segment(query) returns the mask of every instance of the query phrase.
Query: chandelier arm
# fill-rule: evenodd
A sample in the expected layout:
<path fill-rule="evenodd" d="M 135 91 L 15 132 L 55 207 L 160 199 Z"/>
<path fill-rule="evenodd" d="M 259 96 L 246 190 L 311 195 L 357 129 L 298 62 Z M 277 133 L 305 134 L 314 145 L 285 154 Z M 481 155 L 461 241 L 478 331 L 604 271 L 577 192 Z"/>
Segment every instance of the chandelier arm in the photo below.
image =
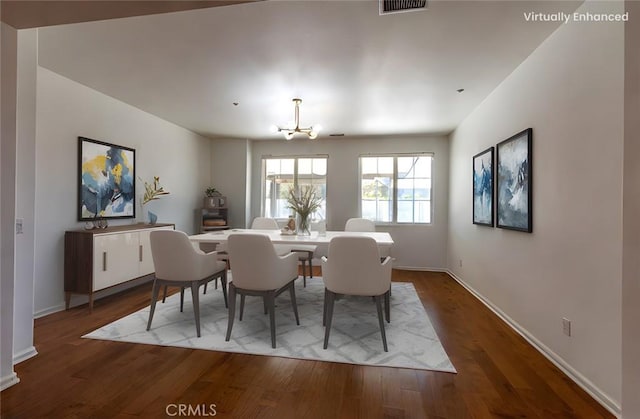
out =
<path fill-rule="evenodd" d="M 294 111 L 295 121 L 295 128 L 287 128 L 277 127 L 277 132 L 281 132 L 284 133 L 286 139 L 288 140 L 292 138 L 294 134 L 298 133 L 302 133 L 313 139 L 317 137 L 317 131 L 315 131 L 313 126 L 306 128 L 300 128 L 299 123 L 299 104 L 303 101 L 298 98 L 294 98 L 293 101 L 295 105 Z"/>

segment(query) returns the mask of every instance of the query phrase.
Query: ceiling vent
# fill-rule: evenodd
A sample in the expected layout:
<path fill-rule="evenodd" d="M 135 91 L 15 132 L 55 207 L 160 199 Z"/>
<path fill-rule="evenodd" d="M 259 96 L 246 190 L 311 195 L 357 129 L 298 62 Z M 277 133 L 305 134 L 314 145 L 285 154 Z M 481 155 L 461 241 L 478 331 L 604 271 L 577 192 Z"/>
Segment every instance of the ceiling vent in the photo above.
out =
<path fill-rule="evenodd" d="M 379 0 L 379 7 L 380 15 L 408 12 L 417 11 L 422 11 L 427 9 L 427 0 Z"/>

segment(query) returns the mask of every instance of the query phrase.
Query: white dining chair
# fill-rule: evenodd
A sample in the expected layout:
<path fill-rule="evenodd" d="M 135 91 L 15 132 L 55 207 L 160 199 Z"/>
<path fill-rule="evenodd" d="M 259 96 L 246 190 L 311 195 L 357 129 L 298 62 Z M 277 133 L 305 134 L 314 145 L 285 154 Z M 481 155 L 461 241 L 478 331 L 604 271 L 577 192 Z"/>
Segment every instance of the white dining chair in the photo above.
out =
<path fill-rule="evenodd" d="M 241 298 L 240 309 L 240 320 L 242 320 L 245 296 L 262 296 L 265 310 L 269 314 L 272 348 L 276 348 L 275 298 L 283 292 L 289 290 L 296 322 L 299 326 L 299 320 L 295 292 L 295 281 L 298 277 L 298 270 L 297 257 L 293 252 L 281 257 L 276 253 L 269 237 L 263 234 L 241 233 L 243 234 L 230 234 L 228 241 L 228 249 L 232 264 L 232 280 L 229 285 L 229 315 L 226 336 L 225 340 L 229 342 L 234 322 L 236 303 L 236 294 L 240 294 Z"/>
<path fill-rule="evenodd" d="M 325 326 L 324 349 L 327 349 L 332 321 L 335 300 L 337 295 L 349 295 L 373 297 L 376 304 L 380 330 L 383 342 L 384 352 L 388 351 L 382 308 L 383 300 L 386 320 L 390 323 L 390 291 L 392 264 L 389 256 L 381 264 L 376 241 L 372 238 L 366 237 L 344 236 L 331 238 L 328 249 L 328 257 L 322 257 L 322 272 L 325 285 L 325 297 L 323 315 L 323 322 Z"/>
<path fill-rule="evenodd" d="M 279 230 L 280 228 L 276 220 L 272 218 L 264 217 L 256 217 L 252 222 L 251 229 L 272 230 Z"/>
<path fill-rule="evenodd" d="M 281 255 L 292 252 L 296 254 L 298 258 L 298 261 L 302 263 L 303 273 L 303 286 L 306 287 L 307 271 L 307 266 L 308 264 L 310 278 L 313 278 L 313 267 L 312 262 L 317 246 L 313 245 L 289 245 L 275 244 L 274 247 L 277 253 Z M 256 217 L 252 223 L 251 229 L 272 230 L 279 230 L 280 228 L 276 220 L 272 218 L 262 217 Z"/>
<path fill-rule="evenodd" d="M 150 330 L 159 292 L 161 286 L 178 286 L 181 290 L 180 312 L 183 310 L 184 294 L 184 289 L 188 286 L 191 290 L 197 334 L 200 338 L 199 286 L 220 277 L 225 306 L 227 306 L 227 276 L 226 264 L 218 260 L 216 252 L 204 253 L 193 246 L 186 233 L 174 230 L 158 230 L 150 232 L 150 243 L 155 272 L 155 278 L 153 282 L 151 307 L 146 331 Z"/>
<path fill-rule="evenodd" d="M 371 220 L 363 218 L 351 218 L 346 221 L 345 227 L 345 231 L 371 232 L 375 232 L 376 230 L 375 223 Z"/>

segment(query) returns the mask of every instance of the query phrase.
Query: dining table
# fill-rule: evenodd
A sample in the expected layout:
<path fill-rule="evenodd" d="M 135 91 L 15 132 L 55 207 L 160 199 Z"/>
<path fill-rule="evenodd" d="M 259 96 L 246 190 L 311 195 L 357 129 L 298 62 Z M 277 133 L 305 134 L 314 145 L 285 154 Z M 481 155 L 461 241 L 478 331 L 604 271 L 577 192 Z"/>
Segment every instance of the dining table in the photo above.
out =
<path fill-rule="evenodd" d="M 316 257 L 325 254 L 329 243 L 332 238 L 345 236 L 356 237 L 369 237 L 374 239 L 378 246 L 381 255 L 388 255 L 390 250 L 394 243 L 391 235 L 387 232 L 368 232 L 346 231 L 329 231 L 323 232 L 313 231 L 308 235 L 303 235 L 293 234 L 279 230 L 241 229 L 228 229 L 202 233 L 189 236 L 190 240 L 195 243 L 221 244 L 226 242 L 231 234 L 265 234 L 274 244 L 291 245 L 315 245 L 324 250 L 316 253 Z"/>

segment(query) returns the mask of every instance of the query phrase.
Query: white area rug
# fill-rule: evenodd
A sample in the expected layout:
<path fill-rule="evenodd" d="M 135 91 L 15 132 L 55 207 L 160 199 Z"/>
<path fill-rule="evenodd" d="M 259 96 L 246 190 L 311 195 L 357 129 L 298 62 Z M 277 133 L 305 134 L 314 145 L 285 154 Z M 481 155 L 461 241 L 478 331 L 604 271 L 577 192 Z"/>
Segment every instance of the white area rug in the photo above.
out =
<path fill-rule="evenodd" d="M 145 308 L 83 336 L 87 338 L 200 349 L 357 364 L 456 372 L 444 350 L 411 283 L 392 283 L 391 308 L 391 323 L 385 323 L 389 351 L 384 353 L 374 300 L 366 297 L 343 297 L 336 301 L 328 350 L 323 349 L 324 329 L 322 322 L 324 287 L 321 278 L 307 279 L 307 287 L 303 289 L 301 277 L 296 283 L 296 294 L 301 326 L 296 325 L 288 291 L 276 298 L 276 349 L 271 348 L 269 318 L 264 312 L 261 298 L 247 296 L 243 321 L 235 321 L 230 342 L 224 340 L 228 318 L 220 287 L 216 291 L 210 282 L 207 293 L 200 296 L 201 325 L 201 337 L 197 339 L 190 292 L 185 292 L 184 313 L 179 312 L 179 293 L 171 295 L 164 304 L 158 301 L 151 330 L 145 331 L 150 307 Z M 239 312 L 239 296 L 237 300 L 236 317 Z"/>

